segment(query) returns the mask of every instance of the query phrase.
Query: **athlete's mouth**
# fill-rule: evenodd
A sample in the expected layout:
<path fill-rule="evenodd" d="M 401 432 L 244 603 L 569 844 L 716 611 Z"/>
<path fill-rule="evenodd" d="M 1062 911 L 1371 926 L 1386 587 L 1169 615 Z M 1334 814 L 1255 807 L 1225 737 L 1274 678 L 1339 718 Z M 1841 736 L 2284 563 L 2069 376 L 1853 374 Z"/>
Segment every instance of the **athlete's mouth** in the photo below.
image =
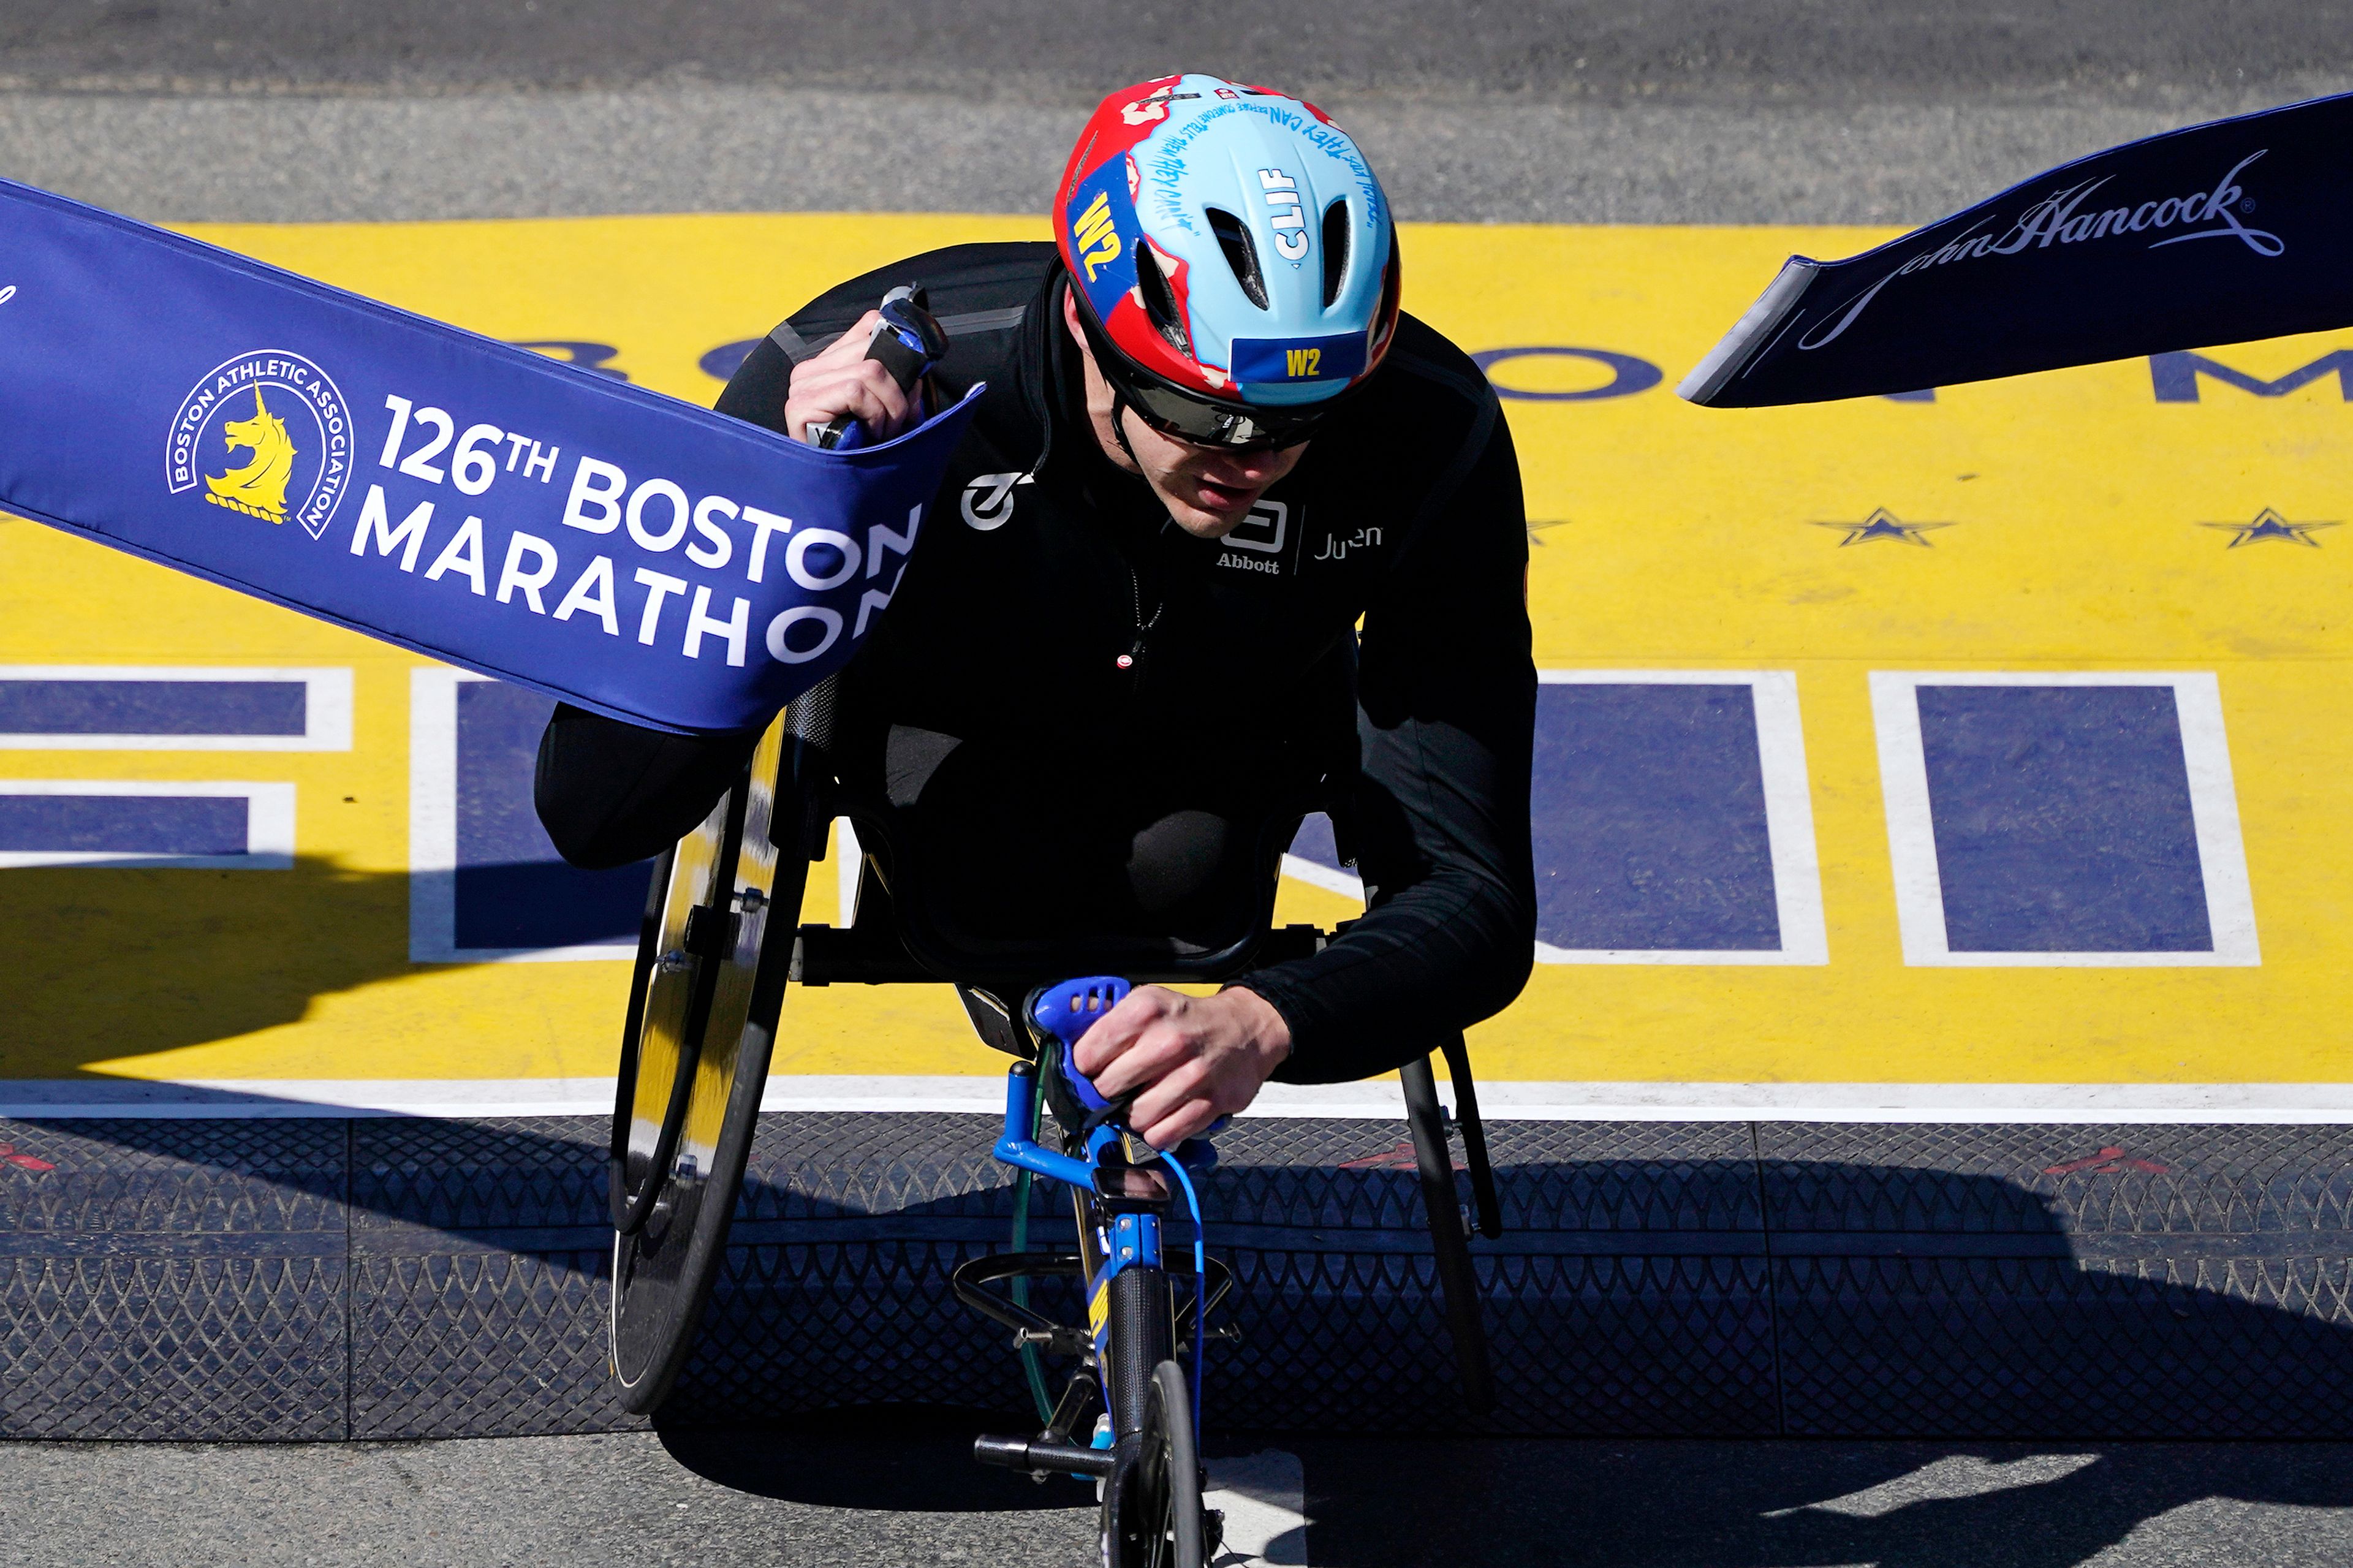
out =
<path fill-rule="evenodd" d="M 1198 504 L 1206 511 L 1223 512 L 1243 510 L 1254 500 L 1260 487 L 1221 484 L 1202 477 L 1196 481 Z"/>

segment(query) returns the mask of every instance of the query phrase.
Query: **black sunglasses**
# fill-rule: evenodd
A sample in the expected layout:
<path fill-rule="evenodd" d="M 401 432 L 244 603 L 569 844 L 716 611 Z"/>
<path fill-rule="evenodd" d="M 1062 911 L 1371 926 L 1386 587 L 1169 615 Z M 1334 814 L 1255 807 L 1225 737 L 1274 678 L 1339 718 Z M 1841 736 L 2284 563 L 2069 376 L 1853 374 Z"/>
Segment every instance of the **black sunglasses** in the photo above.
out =
<path fill-rule="evenodd" d="M 1285 448 L 1304 443 L 1327 419 L 1329 411 L 1320 406 L 1311 413 L 1254 407 L 1240 408 L 1193 398 L 1163 386 L 1123 381 L 1116 384 L 1127 405 L 1145 425 L 1165 437 L 1190 445 L 1236 452 L 1256 452 Z"/>
<path fill-rule="evenodd" d="M 1136 364 L 1112 344 L 1083 305 L 1078 314 L 1098 368 L 1121 399 L 1145 425 L 1163 436 L 1188 445 L 1235 452 L 1280 450 L 1304 443 L 1346 397 L 1295 408 L 1236 405 L 1181 390 Z"/>

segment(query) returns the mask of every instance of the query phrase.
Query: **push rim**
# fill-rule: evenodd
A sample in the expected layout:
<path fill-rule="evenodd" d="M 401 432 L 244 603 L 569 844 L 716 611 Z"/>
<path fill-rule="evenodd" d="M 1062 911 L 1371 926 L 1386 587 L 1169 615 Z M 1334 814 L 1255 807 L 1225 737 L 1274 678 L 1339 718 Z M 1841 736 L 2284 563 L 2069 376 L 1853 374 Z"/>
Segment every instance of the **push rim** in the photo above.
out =
<path fill-rule="evenodd" d="M 674 1160 L 689 1106 L 720 965 L 713 962 L 714 933 L 723 933 L 729 900 L 722 897 L 725 869 L 737 857 L 744 789 L 730 790 L 701 824 L 661 858 L 649 895 L 617 1087 L 607 1200 L 616 1231 L 627 1237 L 641 1230 L 654 1212 Z"/>
<path fill-rule="evenodd" d="M 715 900 L 727 939 L 699 963 L 711 985 L 694 1058 L 678 1074 L 689 1086 L 671 1158 L 653 1170 L 648 1223 L 634 1234 L 616 1234 L 610 1324 L 612 1363 L 627 1408 L 647 1414 L 659 1405 L 686 1360 L 706 1301 L 723 1259 L 726 1238 L 750 1151 L 792 955 L 807 863 L 795 811 L 800 780 L 785 778 L 786 738 L 780 721 L 762 738 L 729 824 L 733 851 Z M 641 1113 L 655 1091 L 641 1086 L 635 1109 Z M 781 795 L 788 821 L 776 820 Z M 643 1116 L 637 1135 L 646 1144 Z"/>

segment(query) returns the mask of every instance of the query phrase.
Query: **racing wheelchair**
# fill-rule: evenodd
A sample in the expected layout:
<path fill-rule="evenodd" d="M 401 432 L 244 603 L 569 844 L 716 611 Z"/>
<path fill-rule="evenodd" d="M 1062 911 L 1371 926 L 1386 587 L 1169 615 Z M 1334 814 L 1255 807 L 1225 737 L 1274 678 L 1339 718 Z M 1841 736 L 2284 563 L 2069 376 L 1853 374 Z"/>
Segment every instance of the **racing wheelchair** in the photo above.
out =
<path fill-rule="evenodd" d="M 1081 943 L 992 939 L 952 924 L 925 895 L 923 865 L 903 848 L 888 803 L 846 788 L 833 765 L 839 679 L 823 681 L 789 704 L 762 736 L 742 773 L 703 819 L 658 860 L 650 881 L 623 1034 L 607 1182 L 614 1239 L 610 1360 L 628 1409 L 649 1414 L 661 1404 L 684 1363 L 725 1253 L 786 990 L 791 984 L 951 983 L 983 1042 L 1010 1056 L 1004 1128 L 992 1153 L 1016 1172 L 1010 1249 L 965 1260 L 950 1278 L 959 1300 L 1011 1331 L 1042 1426 L 1034 1436 L 980 1436 L 976 1458 L 1041 1479 L 1058 1472 L 1097 1480 L 1106 1568 L 1202 1568 L 1216 1556 L 1219 1521 L 1204 1510 L 1198 1438 L 1211 1313 L 1232 1288 L 1232 1272 L 1208 1256 L 1197 1178 L 1215 1159 L 1206 1136 L 1164 1154 L 1145 1145 L 1070 1062 L 1079 1037 L 1135 982 L 1220 982 L 1317 950 L 1327 935 L 1314 926 L 1271 927 L 1277 865 L 1300 819 L 1272 813 L 1259 833 L 1256 890 L 1220 943 L 1105 937 Z M 1492 1408 L 1493 1386 L 1468 1234 L 1501 1235 L 1500 1209 L 1461 1034 L 1432 1043 L 1448 1062 L 1474 1201 L 1472 1217 L 1458 1205 L 1449 1127 L 1427 1056 L 1400 1069 L 1409 1123 L 1461 1392 L 1474 1412 Z M 886 294 L 869 352 L 906 388 L 946 351 L 948 335 L 913 283 Z M 862 852 L 853 916 L 844 927 L 797 924 L 809 864 L 822 858 L 836 817 L 853 823 Z M 1041 1179 L 1068 1189 L 1077 1236 L 1071 1251 L 1029 1251 L 1030 1184 Z M 1081 1286 L 1086 1325 L 1057 1323 L 1033 1308 L 1028 1284 L 1058 1276 Z M 1191 1224 L 1191 1264 L 1163 1239 L 1180 1192 Z M 855 429 L 845 417 L 807 432 L 814 445 L 831 447 Z M 1066 1366 L 1064 1392 L 1049 1395 L 1047 1361 Z"/>
<path fill-rule="evenodd" d="M 1198 1179 L 1215 1157 L 1205 1138 L 1164 1156 L 1142 1143 L 1070 1063 L 1070 1047 L 1132 982 L 1223 981 L 1319 947 L 1327 934 L 1314 926 L 1271 926 L 1277 864 L 1298 817 L 1265 824 L 1256 908 L 1238 912 L 1236 939 L 1215 950 L 1113 937 L 1077 946 L 983 938 L 945 925 L 924 897 L 922 867 L 902 852 L 887 803 L 856 798 L 828 764 L 837 684 L 828 679 L 789 705 L 764 734 L 739 778 L 704 819 L 656 862 L 645 910 L 619 1062 L 607 1186 L 614 1236 L 610 1359 L 628 1409 L 646 1414 L 659 1405 L 684 1363 L 724 1254 L 784 1003 L 792 984 L 952 983 L 983 1042 L 1010 1056 L 1005 1127 L 993 1152 L 1016 1173 L 1012 1247 L 965 1261 L 952 1277 L 958 1299 L 1011 1331 L 1043 1423 L 1035 1436 L 980 1437 L 975 1457 L 1015 1470 L 1097 1478 L 1108 1563 L 1198 1568 L 1214 1555 L 1217 1521 L 1203 1516 L 1198 1441 L 1204 1353 L 1232 1276 L 1205 1247 Z M 1427 1057 L 1402 1068 L 1404 1097 L 1461 1388 L 1474 1411 L 1492 1406 L 1492 1379 L 1445 1116 Z M 845 927 L 797 923 L 807 878 L 838 815 L 852 821 L 864 853 L 854 917 Z M 1479 1232 L 1500 1235 L 1499 1212 L 1465 1048 L 1460 1036 L 1435 1043 L 1450 1068 Z M 1029 1184 L 1038 1179 L 1069 1188 L 1077 1243 L 1069 1252 L 1029 1250 Z M 1030 1305 L 1028 1282 L 1057 1275 L 1078 1283 L 1089 1306 L 1085 1325 L 1056 1323 Z M 1165 1246 L 1164 1228 L 1183 1208 L 1193 1246 Z M 1069 1369 L 1060 1398 L 1049 1397 L 1045 1363 Z"/>

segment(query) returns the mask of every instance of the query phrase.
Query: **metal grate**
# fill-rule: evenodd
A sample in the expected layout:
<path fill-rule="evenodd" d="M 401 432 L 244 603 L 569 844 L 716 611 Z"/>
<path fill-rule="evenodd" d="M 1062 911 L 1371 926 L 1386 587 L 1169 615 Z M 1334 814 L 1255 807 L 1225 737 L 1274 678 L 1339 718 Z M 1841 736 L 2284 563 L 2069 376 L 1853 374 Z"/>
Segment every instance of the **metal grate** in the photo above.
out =
<path fill-rule="evenodd" d="M 1501 1403 L 1482 1429 L 1524 1433 L 1951 1436 L 2353 1436 L 2353 1128 L 1841 1125 L 1513 1122 L 1491 1129 L 1507 1236 L 1475 1245 Z M 0 1436 L 206 1438 L 487 1436 L 627 1427 L 605 1369 L 604 1121 L 573 1119 L 0 1122 Z M 842 1404 L 902 1401 L 1019 1410 L 1027 1396 L 1001 1337 L 951 1299 L 955 1264 L 1007 1241 L 1013 1184 L 985 1153 L 998 1124 L 987 1115 L 784 1113 L 761 1119 L 725 1271 L 665 1422 L 753 1422 Z M 1249 1118 L 1228 1131 L 1203 1197 L 1240 1286 L 1228 1317 L 1244 1337 L 1211 1352 L 1213 1419 L 1229 1426 L 1339 1431 L 1464 1429 L 1408 1138 L 1399 1122 Z M 1033 1246 L 1060 1244 L 1068 1208 L 1042 1191 L 1033 1203 Z M 1058 1284 L 1044 1304 L 1075 1314 L 1074 1291 Z"/>

